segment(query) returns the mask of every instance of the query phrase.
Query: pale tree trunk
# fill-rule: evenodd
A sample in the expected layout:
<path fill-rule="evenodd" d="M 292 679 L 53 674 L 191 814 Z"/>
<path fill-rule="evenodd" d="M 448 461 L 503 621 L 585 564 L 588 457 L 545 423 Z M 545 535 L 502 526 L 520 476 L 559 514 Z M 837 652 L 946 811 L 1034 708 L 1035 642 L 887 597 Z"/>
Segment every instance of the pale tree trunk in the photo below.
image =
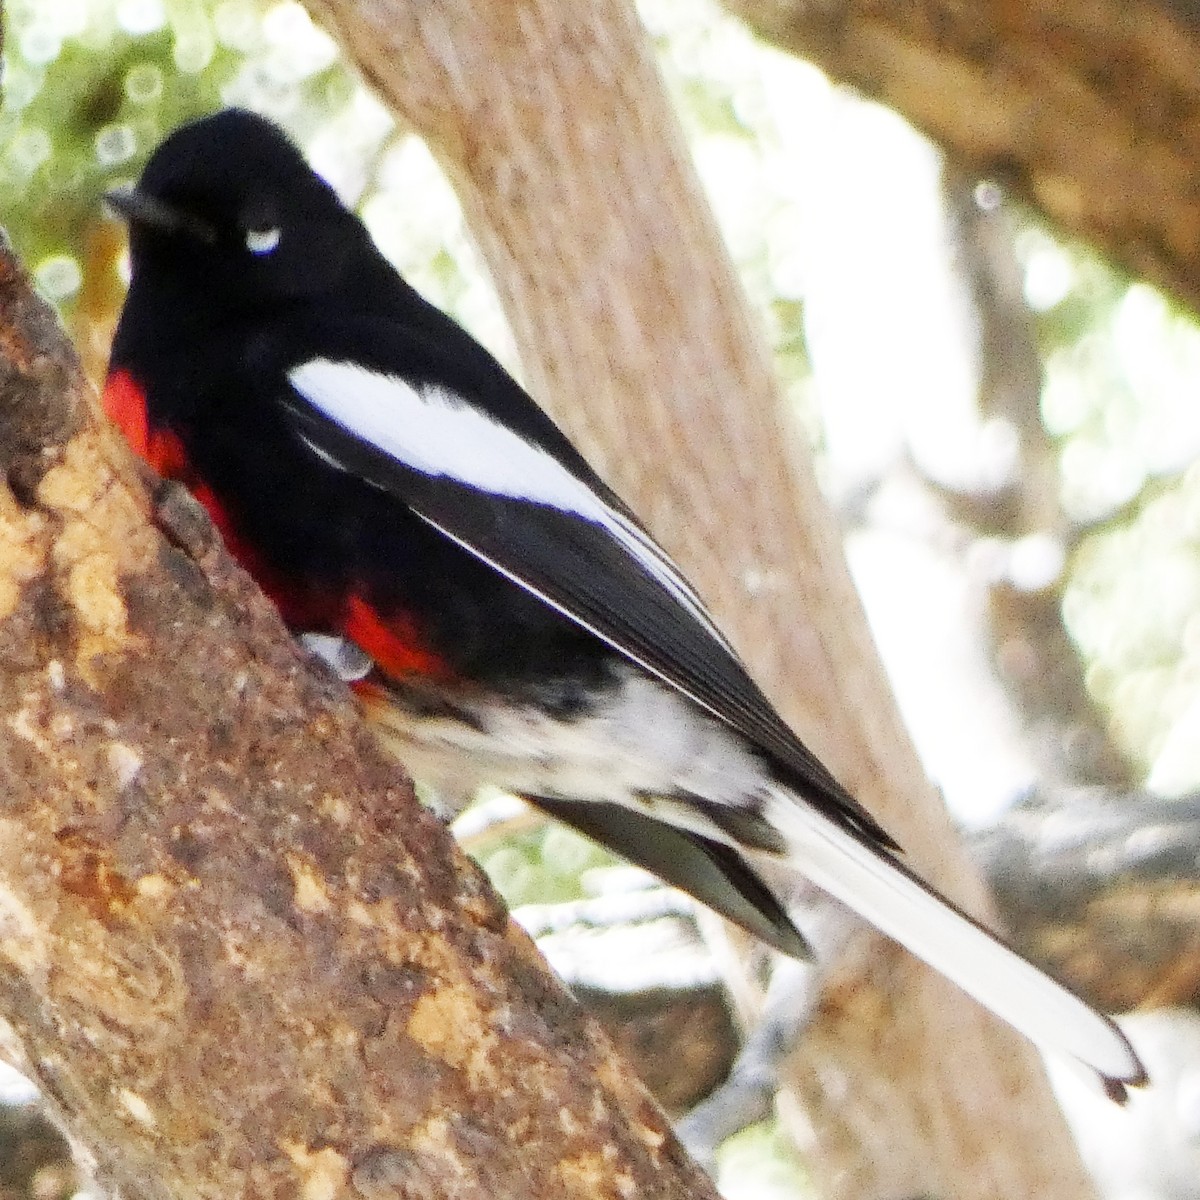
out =
<path fill-rule="evenodd" d="M 724 5 L 768 40 L 817 64 L 834 77 L 895 108 L 945 147 L 966 168 L 997 181 L 1040 210 L 1065 232 L 1088 240 L 1130 271 L 1167 290 L 1194 308 L 1200 307 L 1200 201 L 1194 183 L 1200 148 L 1200 32 L 1194 5 L 1180 0 L 1021 0 L 1004 4 L 916 4 L 898 0 L 727 0 Z"/>
<path fill-rule="evenodd" d="M 62 331 L 4 250 L 0 257 L 0 1009 L 11 1026 L 3 1047 L 39 1086 L 111 1195 L 150 1200 L 245 1197 L 314 1200 L 531 1200 L 714 1197 L 710 1182 L 684 1156 L 661 1112 L 554 978 L 487 884 L 365 730 L 344 687 L 304 660 L 271 607 L 226 555 L 202 510 L 175 486 L 149 491 L 123 442 L 104 422 Z"/>
<path fill-rule="evenodd" d="M 837 532 L 785 420 L 768 359 L 698 186 L 635 13 L 624 1 L 504 3 L 307 0 L 381 94 L 429 142 L 456 184 L 517 336 L 528 383 L 618 489 L 635 505 L 700 586 L 769 693 L 845 783 L 900 836 L 914 863 L 976 912 L 989 915 L 984 891 L 963 855 L 902 728 L 846 570 Z M 881 940 L 872 938 L 838 976 L 805 1052 L 811 1063 L 804 1100 L 826 1193 L 845 1197 L 926 1194 L 961 1198 L 1089 1194 L 1086 1182 L 1034 1052 L 951 987 Z"/>

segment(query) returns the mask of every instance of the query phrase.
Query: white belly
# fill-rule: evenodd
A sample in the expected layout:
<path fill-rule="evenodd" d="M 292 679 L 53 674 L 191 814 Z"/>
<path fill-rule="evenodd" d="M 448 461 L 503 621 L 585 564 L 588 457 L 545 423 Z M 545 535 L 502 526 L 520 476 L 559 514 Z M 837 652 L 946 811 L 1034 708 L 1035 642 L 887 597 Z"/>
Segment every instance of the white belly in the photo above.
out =
<path fill-rule="evenodd" d="M 448 796 L 467 796 L 484 783 L 530 796 L 627 804 L 705 833 L 712 829 L 702 816 L 688 810 L 674 799 L 691 796 L 735 807 L 763 794 L 769 782 L 761 764 L 738 737 L 676 693 L 630 668 L 595 711 L 563 721 L 526 705 L 498 707 L 488 703 L 457 703 L 469 720 L 439 713 L 414 713 L 368 696 L 363 703 L 380 738 L 414 776 Z"/>

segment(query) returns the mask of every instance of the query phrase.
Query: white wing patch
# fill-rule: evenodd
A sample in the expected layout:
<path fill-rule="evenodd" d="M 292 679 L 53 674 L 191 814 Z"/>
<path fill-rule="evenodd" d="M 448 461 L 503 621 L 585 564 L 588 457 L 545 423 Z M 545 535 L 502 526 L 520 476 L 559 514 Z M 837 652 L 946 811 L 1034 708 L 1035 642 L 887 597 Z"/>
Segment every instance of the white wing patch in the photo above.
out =
<path fill-rule="evenodd" d="M 315 408 L 346 431 L 408 467 L 432 477 L 444 477 L 492 495 L 541 504 L 582 518 L 604 530 L 726 649 L 733 651 L 699 598 L 667 555 L 640 527 L 612 507 L 554 457 L 449 390 L 433 384 L 418 388 L 397 377 L 372 371 L 353 363 L 314 359 L 289 371 L 290 384 Z M 312 447 L 325 460 L 339 466 L 330 455 Z"/>

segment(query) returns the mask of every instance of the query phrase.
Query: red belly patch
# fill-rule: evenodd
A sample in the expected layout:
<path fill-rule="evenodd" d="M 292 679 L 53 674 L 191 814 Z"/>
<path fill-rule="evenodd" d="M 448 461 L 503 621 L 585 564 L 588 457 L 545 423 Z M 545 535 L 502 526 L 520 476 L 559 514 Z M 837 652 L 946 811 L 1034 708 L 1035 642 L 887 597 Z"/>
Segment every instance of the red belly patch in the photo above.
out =
<path fill-rule="evenodd" d="M 180 439 L 168 430 L 151 430 L 144 391 L 127 371 L 119 370 L 108 375 L 102 397 L 104 410 L 122 432 L 132 449 L 160 475 L 168 479 L 185 479 L 187 468 L 186 452 Z"/>
<path fill-rule="evenodd" d="M 229 552 L 276 606 L 290 629 L 305 631 L 334 630 L 356 643 L 386 675 L 397 679 L 413 675 L 444 679 L 453 674 L 445 660 L 426 646 L 415 619 L 402 611 L 383 613 L 357 592 L 348 594 L 287 577 L 274 568 L 262 551 L 242 534 L 227 506 L 191 466 L 182 440 L 171 431 L 151 427 L 144 391 L 127 371 L 117 370 L 108 375 L 103 395 L 104 410 L 122 432 L 133 450 L 164 478 L 181 481 L 206 510 Z"/>
<path fill-rule="evenodd" d="M 414 620 L 406 613 L 392 613 L 386 617 L 359 595 L 351 594 L 342 609 L 341 632 L 369 655 L 383 673 L 394 678 L 415 675 L 446 679 L 451 673 L 445 660 L 427 647 Z"/>

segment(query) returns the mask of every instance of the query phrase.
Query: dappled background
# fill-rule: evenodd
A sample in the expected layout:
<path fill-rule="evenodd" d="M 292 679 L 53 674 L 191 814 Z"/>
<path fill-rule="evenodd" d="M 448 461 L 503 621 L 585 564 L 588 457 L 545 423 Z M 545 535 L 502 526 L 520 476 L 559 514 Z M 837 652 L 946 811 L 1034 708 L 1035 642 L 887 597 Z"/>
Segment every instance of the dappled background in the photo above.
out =
<path fill-rule="evenodd" d="M 1200 468 L 1192 465 L 1200 448 L 1200 332 L 1190 314 L 1014 209 L 999 185 L 961 177 L 897 115 L 836 89 L 817 69 L 756 42 L 742 26 L 702 0 L 649 0 L 641 5 L 721 226 L 786 382 L 794 431 L 814 447 L 825 489 L 844 519 L 849 555 L 897 694 L 929 770 L 962 824 L 979 828 L 1036 792 L 1085 788 L 1186 798 L 1200 783 Z M 123 230 L 102 213 L 102 192 L 132 177 L 163 134 L 181 121 L 225 104 L 246 104 L 281 121 L 369 226 L 384 251 L 420 290 L 456 316 L 519 374 L 511 340 L 450 188 L 422 143 L 403 130 L 340 63 L 336 47 L 296 3 L 243 0 L 9 0 L 0 131 L 0 217 L 44 294 L 58 305 L 93 376 L 100 378 L 124 285 Z M 572 832 L 508 818 L 473 831 L 475 851 L 514 906 L 574 901 L 600 890 L 623 870 Z M 724 1149 L 722 1183 L 729 1195 L 803 1195 L 803 1171 L 767 1124 Z M 0 1176 L 0 1193 L 56 1195 L 75 1186 L 56 1166 L 39 1174 L 34 1167 Z"/>

